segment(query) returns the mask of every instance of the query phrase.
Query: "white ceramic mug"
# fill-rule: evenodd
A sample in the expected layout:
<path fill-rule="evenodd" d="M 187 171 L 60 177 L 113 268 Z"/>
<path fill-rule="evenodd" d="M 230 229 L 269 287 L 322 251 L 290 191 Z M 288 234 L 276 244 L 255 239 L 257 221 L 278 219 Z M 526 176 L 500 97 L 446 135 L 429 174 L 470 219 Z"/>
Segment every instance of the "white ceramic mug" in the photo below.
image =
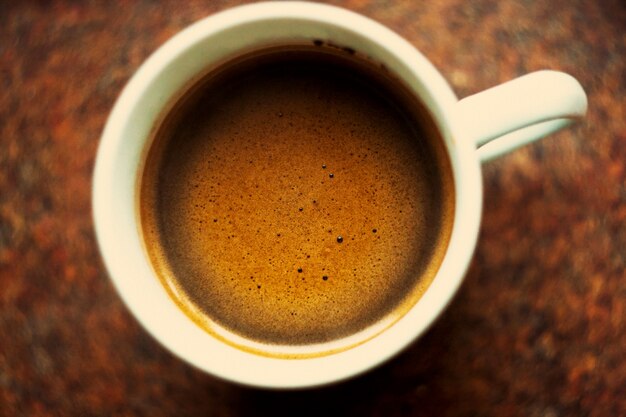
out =
<path fill-rule="evenodd" d="M 144 63 L 127 85 L 118 99 L 107 122 L 98 152 L 94 177 L 93 200 L 96 232 L 102 255 L 114 284 L 128 307 L 144 327 L 159 341 L 178 356 L 205 371 L 228 380 L 261 387 L 288 388 L 308 387 L 334 382 L 356 375 L 381 363 L 400 351 L 421 335 L 440 314 L 460 286 L 475 247 L 481 217 L 482 189 L 480 162 L 551 133 L 585 114 L 587 104 L 586 95 L 578 82 L 569 75 L 551 71 L 533 73 L 459 101 L 439 72 L 408 42 L 385 27 L 363 16 L 333 6 L 298 2 L 270 2 L 242 6 L 219 13 L 193 24 L 163 45 Z M 407 85 L 429 110 L 441 133 L 452 163 L 455 192 L 455 216 L 451 238 L 442 265 L 428 290 L 406 315 L 377 336 L 352 348 L 324 356 L 301 359 L 283 359 L 257 355 L 235 348 L 216 339 L 192 322 L 175 304 L 157 278 L 142 247 L 138 221 L 138 182 L 144 157 L 151 143 L 151 133 L 164 109 L 195 79 L 213 65 L 244 52 L 270 45 L 290 44 L 318 39 L 353 49 L 384 65 Z"/>

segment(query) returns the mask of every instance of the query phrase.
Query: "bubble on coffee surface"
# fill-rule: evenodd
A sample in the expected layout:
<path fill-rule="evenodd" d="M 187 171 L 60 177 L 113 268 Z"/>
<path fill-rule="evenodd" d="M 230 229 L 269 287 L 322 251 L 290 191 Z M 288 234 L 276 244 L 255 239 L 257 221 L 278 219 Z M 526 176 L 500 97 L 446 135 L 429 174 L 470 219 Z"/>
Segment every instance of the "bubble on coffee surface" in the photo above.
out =
<path fill-rule="evenodd" d="M 348 335 L 380 319 L 401 302 L 415 286 L 415 275 L 423 260 L 417 254 L 428 252 L 428 225 L 432 211 L 429 197 L 436 192 L 424 178 L 420 147 L 414 143 L 413 132 L 386 102 L 348 80 L 338 80 L 302 70 L 301 74 L 257 74 L 254 85 L 240 84 L 229 86 L 228 95 L 206 99 L 209 104 L 188 115 L 180 137 L 187 139 L 171 146 L 172 153 L 162 175 L 160 211 L 179 214 L 161 219 L 160 232 L 166 248 L 183 248 L 162 255 L 178 278 L 172 285 L 211 320 L 242 336 L 269 343 L 286 344 L 319 343 Z M 209 105 L 218 99 L 219 109 Z"/>

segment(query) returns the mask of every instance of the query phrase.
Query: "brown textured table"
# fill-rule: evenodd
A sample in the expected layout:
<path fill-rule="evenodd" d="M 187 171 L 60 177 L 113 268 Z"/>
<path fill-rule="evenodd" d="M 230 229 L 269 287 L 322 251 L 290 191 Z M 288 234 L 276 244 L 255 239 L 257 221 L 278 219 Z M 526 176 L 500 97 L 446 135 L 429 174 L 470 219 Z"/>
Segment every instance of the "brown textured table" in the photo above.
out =
<path fill-rule="evenodd" d="M 421 1 L 335 1 L 392 27 L 424 52 L 449 80 L 461 97 L 534 70 L 546 68 L 563 70 L 577 77 L 588 92 L 590 105 L 587 119 L 577 126 L 484 165 L 484 221 L 476 254 L 462 289 L 446 313 L 425 336 L 395 360 L 359 378 L 327 388 L 298 392 L 270 392 L 236 386 L 203 374 L 172 356 L 139 327 L 114 291 L 99 256 L 94 238 L 90 201 L 91 174 L 100 133 L 113 102 L 128 78 L 154 49 L 187 24 L 238 1 L 157 2 L 0 2 L 0 415 L 178 415 L 274 415 L 477 416 L 626 416 L 626 3 L 619 0 Z"/>

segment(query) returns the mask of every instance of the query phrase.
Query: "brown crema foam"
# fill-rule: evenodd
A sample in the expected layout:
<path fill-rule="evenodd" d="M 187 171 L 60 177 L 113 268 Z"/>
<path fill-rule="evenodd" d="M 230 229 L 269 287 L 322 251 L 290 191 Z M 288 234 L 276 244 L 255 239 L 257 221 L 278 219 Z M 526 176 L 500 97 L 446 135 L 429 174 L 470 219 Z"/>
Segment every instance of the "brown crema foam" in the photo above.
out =
<path fill-rule="evenodd" d="M 363 331 L 381 321 L 393 322 L 409 311 L 430 284 L 442 260 L 451 234 L 454 202 L 451 168 L 441 140 L 425 109 L 405 92 L 402 86 L 373 65 L 350 54 L 323 47 L 296 47 L 269 50 L 248 55 L 223 65 L 202 80 L 174 106 L 156 131 L 140 185 L 140 216 L 146 251 L 161 281 L 181 309 L 208 332 L 226 340 L 222 328 L 240 337 L 230 343 L 249 349 L 241 340 L 270 345 L 301 346 L 335 341 Z"/>

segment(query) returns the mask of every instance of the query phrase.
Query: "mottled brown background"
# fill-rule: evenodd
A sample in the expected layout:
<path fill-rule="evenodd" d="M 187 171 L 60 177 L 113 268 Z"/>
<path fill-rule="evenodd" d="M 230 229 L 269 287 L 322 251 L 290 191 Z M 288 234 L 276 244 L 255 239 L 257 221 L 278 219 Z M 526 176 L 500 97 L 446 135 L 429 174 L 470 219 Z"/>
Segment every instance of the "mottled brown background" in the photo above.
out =
<path fill-rule="evenodd" d="M 0 0 L 0 415 L 151 415 L 284 415 L 465 416 L 626 416 L 626 104 L 626 3 L 620 0 L 418 1 L 333 1 L 389 25 L 425 53 L 449 80 L 461 97 L 536 69 L 551 68 L 569 72 L 579 79 L 589 94 L 589 113 L 584 123 L 484 165 L 484 221 L 476 254 L 462 289 L 447 312 L 425 336 L 394 361 L 362 377 L 333 387 L 303 392 L 270 392 L 236 386 L 203 374 L 172 356 L 144 332 L 125 308 L 109 281 L 95 245 L 90 203 L 91 177 L 99 136 L 108 113 L 125 82 L 149 54 L 181 28 L 209 13 L 240 3 L 236 1 L 175 1 L 61 2 Z"/>

